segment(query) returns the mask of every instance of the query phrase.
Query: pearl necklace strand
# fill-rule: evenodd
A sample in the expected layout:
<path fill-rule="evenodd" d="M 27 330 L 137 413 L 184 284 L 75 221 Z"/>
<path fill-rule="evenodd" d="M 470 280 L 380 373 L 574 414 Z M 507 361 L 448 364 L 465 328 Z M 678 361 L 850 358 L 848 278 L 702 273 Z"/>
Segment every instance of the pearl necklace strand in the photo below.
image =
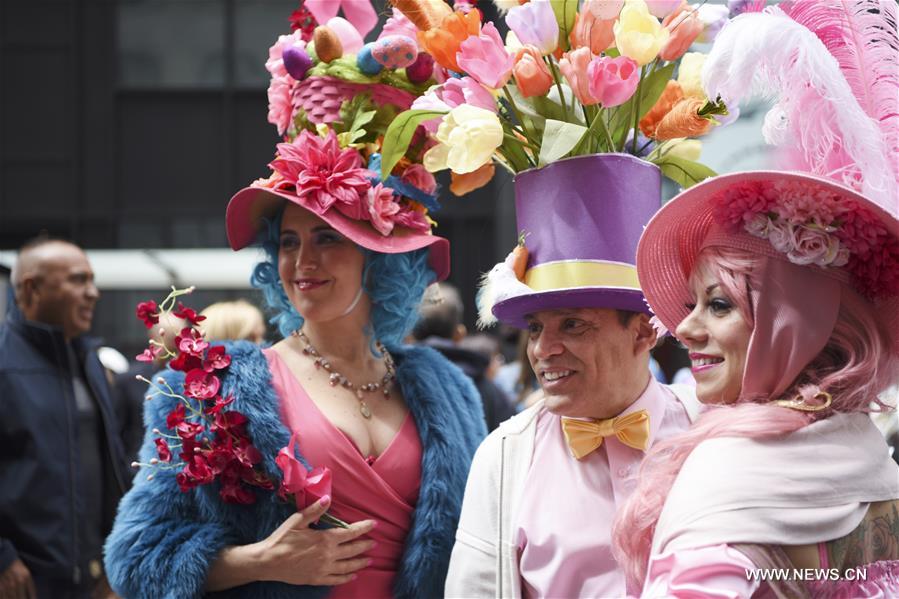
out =
<path fill-rule="evenodd" d="M 363 384 L 358 387 L 345 376 L 334 370 L 329 361 L 322 356 L 311 343 L 306 335 L 300 329 L 293 331 L 293 336 L 297 337 L 303 344 L 302 353 L 312 358 L 316 369 L 320 368 L 329 373 L 329 384 L 333 387 L 339 385 L 353 392 L 359 403 L 359 409 L 362 416 L 367 419 L 371 419 L 372 413 L 364 398 L 364 394 L 381 391 L 385 399 L 389 399 L 391 386 L 395 377 L 395 365 L 391 356 L 380 341 L 375 342 L 377 350 L 383 355 L 386 368 L 386 373 L 380 381 Z"/>

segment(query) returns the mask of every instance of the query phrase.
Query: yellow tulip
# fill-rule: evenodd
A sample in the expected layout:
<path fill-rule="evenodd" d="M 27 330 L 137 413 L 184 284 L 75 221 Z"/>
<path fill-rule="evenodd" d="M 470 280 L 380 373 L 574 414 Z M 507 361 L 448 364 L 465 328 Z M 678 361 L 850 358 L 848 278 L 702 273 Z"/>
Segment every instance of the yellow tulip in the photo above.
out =
<path fill-rule="evenodd" d="M 702 84 L 701 77 L 702 71 L 707 55 L 702 53 L 697 53 L 693 52 L 684 54 L 680 63 L 677 80 L 680 85 L 685 97 L 692 97 L 703 100 L 707 98 Z"/>
<path fill-rule="evenodd" d="M 698 140 L 682 139 L 677 140 L 672 140 L 666 155 L 681 158 L 695 162 L 700 159 L 702 147 L 702 142 Z"/>
<path fill-rule="evenodd" d="M 644 0 L 627 0 L 613 29 L 614 33 L 616 46 L 622 55 L 630 58 L 642 66 L 654 60 L 669 38 L 669 31 L 650 13 Z"/>
<path fill-rule="evenodd" d="M 435 136 L 440 143 L 425 154 L 423 162 L 427 170 L 433 172 L 447 168 L 458 174 L 471 173 L 490 161 L 495 151 L 503 142 L 503 129 L 497 115 L 491 111 L 462 103 L 444 116 Z"/>

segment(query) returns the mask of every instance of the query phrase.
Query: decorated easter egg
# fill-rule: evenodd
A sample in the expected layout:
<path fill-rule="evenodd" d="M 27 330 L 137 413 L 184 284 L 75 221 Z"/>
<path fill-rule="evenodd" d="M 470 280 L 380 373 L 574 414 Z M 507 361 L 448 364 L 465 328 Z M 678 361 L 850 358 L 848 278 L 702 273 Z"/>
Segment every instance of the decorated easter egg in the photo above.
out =
<path fill-rule="evenodd" d="M 418 55 L 418 57 L 415 62 L 406 68 L 406 74 L 409 81 L 416 84 L 423 83 L 432 77 L 434 68 L 434 60 L 430 54 L 423 52 Z"/>
<path fill-rule="evenodd" d="M 417 45 L 413 39 L 403 35 L 387 35 L 374 42 L 372 46 L 372 57 L 387 69 L 394 69 L 405 68 L 414 63 L 417 57 Z"/>
<path fill-rule="evenodd" d="M 343 56 L 343 48 L 340 40 L 336 33 L 326 26 L 317 26 L 313 33 L 313 41 L 318 56 L 321 61 L 325 63 L 329 63 Z"/>
<path fill-rule="evenodd" d="M 367 43 L 357 54 L 357 67 L 363 74 L 371 76 L 376 75 L 382 71 L 383 67 L 372 55 L 372 43 Z"/>
<path fill-rule="evenodd" d="M 313 63 L 311 58 L 304 48 L 297 46 L 289 46 L 283 50 L 282 57 L 285 69 L 290 76 L 297 80 L 302 80 L 310 68 L 312 67 Z"/>

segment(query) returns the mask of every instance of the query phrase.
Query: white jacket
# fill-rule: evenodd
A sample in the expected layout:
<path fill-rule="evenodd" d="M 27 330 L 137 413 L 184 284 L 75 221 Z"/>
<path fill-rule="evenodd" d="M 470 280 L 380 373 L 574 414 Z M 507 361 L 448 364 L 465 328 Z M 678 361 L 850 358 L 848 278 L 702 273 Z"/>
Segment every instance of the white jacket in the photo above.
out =
<path fill-rule="evenodd" d="M 513 516 L 517 510 L 534 451 L 537 417 L 543 405 L 542 401 L 504 422 L 483 441 L 475 454 L 469 474 L 459 523 L 446 581 L 445 594 L 447 598 L 508 598 L 521 596 L 521 584 L 518 563 L 518 547 L 513 535 Z M 682 403 L 691 421 L 695 420 L 700 406 L 695 397 L 694 389 L 685 385 L 667 386 Z"/>

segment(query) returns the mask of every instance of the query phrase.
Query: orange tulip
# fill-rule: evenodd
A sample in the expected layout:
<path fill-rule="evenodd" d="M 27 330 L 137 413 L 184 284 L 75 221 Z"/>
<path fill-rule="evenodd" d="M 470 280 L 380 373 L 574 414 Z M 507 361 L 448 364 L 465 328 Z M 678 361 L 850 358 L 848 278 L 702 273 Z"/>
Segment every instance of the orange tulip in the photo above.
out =
<path fill-rule="evenodd" d="M 668 40 L 659 53 L 659 58 L 668 61 L 674 61 L 684 55 L 698 36 L 702 33 L 704 26 L 698 15 L 699 10 L 683 4 L 680 9 L 668 15 L 663 21 L 662 25 L 668 29 L 670 33 Z"/>
<path fill-rule="evenodd" d="M 459 51 L 462 42 L 472 35 L 477 36 L 480 32 L 480 13 L 476 10 L 472 10 L 466 15 L 460 12 L 455 12 L 445 16 L 440 26 L 418 32 L 419 43 L 428 53 L 432 55 L 437 63 L 445 68 L 461 73 L 462 71 L 457 62 L 456 55 Z"/>
<path fill-rule="evenodd" d="M 614 36 L 613 27 L 616 20 L 615 18 L 605 20 L 599 19 L 593 15 L 591 11 L 587 10 L 577 14 L 574 27 L 569 37 L 572 48 L 589 47 L 592 54 L 597 55 L 610 47 L 614 42 Z"/>
<path fill-rule="evenodd" d="M 515 56 L 515 62 L 512 72 L 515 79 L 517 88 L 523 97 L 541 96 L 546 94 L 553 85 L 553 79 L 542 57 L 540 50 L 533 46 L 529 45 L 519 49 Z"/>
<path fill-rule="evenodd" d="M 675 80 L 669 80 L 664 91 L 653 107 L 651 108 L 639 122 L 640 129 L 645 136 L 652 138 L 659 123 L 684 96 L 683 92 L 679 83 Z"/>
<path fill-rule="evenodd" d="M 711 120 L 701 117 L 697 113 L 704 105 L 705 101 L 693 97 L 689 97 L 679 101 L 660 121 L 652 137 L 658 140 L 666 140 L 678 138 L 695 137 L 702 135 L 708 132 L 712 126 Z"/>
<path fill-rule="evenodd" d="M 495 164 L 491 161 L 486 163 L 471 173 L 459 174 L 455 172 L 451 172 L 451 178 L 450 191 L 457 196 L 462 196 L 470 192 L 480 188 L 490 182 L 494 176 L 495 172 Z"/>

